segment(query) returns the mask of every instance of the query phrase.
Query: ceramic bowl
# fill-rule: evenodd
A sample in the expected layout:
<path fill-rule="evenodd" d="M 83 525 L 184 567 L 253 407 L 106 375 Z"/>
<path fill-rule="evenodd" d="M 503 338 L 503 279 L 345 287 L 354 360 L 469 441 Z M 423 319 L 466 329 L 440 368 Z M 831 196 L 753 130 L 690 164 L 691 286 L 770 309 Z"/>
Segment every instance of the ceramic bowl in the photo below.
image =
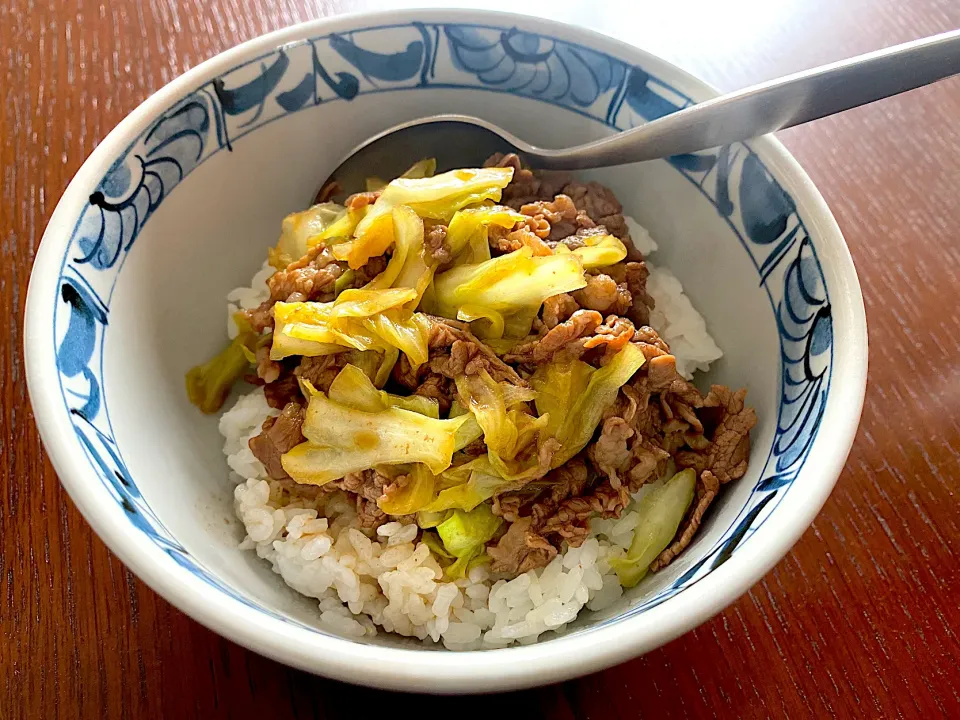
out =
<path fill-rule="evenodd" d="M 318 628 L 316 604 L 287 588 L 262 560 L 236 548 L 242 538 L 215 418 L 201 415 L 185 398 L 183 373 L 218 350 L 225 338 L 225 294 L 257 271 L 286 214 L 307 207 L 319 183 L 347 149 L 386 127 L 422 115 L 455 111 L 489 118 L 521 137 L 548 146 L 572 145 L 621 131 L 711 97 L 714 91 L 673 66 L 634 47 L 573 27 L 526 17 L 483 12 L 438 10 L 357 15 L 303 24 L 247 42 L 194 68 L 150 97 L 103 140 L 70 183 L 46 229 L 31 278 L 24 329 L 29 388 L 42 438 L 64 486 L 99 536 L 146 584 L 199 622 L 264 655 L 330 677 L 388 688 L 450 692 L 502 690 L 561 680 L 612 665 L 661 645 L 722 610 L 773 566 L 808 527 L 834 485 L 854 438 L 864 394 L 867 356 L 864 311 L 855 270 L 840 231 L 819 193 L 792 157 L 771 137 L 691 155 L 590 173 L 612 187 L 631 214 L 651 231 L 661 248 L 655 258 L 679 277 L 726 354 L 705 380 L 747 387 L 758 414 L 748 475 L 724 491 L 694 544 L 669 568 L 649 578 L 604 613 L 585 613 L 561 635 L 530 646 L 462 653 L 438 651 L 383 633 L 366 643 L 336 637 Z"/>

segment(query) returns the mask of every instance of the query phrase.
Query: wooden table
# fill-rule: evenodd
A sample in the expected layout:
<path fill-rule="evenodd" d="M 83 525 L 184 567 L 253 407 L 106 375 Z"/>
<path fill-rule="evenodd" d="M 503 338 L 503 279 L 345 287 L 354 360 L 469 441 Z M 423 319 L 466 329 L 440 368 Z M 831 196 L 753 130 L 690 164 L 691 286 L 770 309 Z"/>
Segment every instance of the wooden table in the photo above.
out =
<path fill-rule="evenodd" d="M 846 469 L 824 510 L 793 551 L 750 592 L 712 621 L 643 658 L 562 686 L 473 700 L 424 698 L 369 691 L 306 675 L 248 652 L 206 630 L 157 597 L 111 555 L 70 504 L 40 446 L 24 386 L 20 321 L 32 258 L 54 204 L 87 154 L 139 101 L 188 68 L 244 39 L 302 20 L 393 3 L 361 0 L 62 0 L 7 0 L 0 5 L 0 48 L 4 77 L 0 85 L 0 303 L 9 328 L 0 352 L 3 424 L 0 439 L 0 718 L 173 718 L 282 717 L 357 718 L 395 711 L 445 716 L 476 708 L 489 717 L 563 718 L 704 717 L 960 717 L 960 532 L 958 528 L 960 413 L 960 78 L 783 133 L 782 138 L 817 183 L 840 222 L 860 273 L 870 325 L 871 367 L 863 424 Z M 528 10 L 587 25 L 650 49 L 724 89 L 960 26 L 959 0 L 679 0 L 664 2 L 530 2 Z M 484 0 L 478 5 L 511 9 L 517 2 Z"/>

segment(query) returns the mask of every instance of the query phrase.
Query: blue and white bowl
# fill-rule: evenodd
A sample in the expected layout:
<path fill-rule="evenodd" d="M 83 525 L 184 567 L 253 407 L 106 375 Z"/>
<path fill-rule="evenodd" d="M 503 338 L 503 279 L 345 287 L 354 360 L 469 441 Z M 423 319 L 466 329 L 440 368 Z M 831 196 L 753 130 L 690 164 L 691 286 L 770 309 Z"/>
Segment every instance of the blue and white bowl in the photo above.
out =
<path fill-rule="evenodd" d="M 710 88 L 662 60 L 598 34 L 536 18 L 473 11 L 406 11 L 347 17 L 304 24 L 247 42 L 193 69 L 149 98 L 100 143 L 67 188 L 44 235 L 30 284 L 24 335 L 29 387 L 42 438 L 66 489 L 101 538 L 145 583 L 198 621 L 253 650 L 309 671 L 386 688 L 455 692 L 502 690 L 551 682 L 594 671 L 648 651 L 703 622 L 748 589 L 788 551 L 818 512 L 838 477 L 854 437 L 864 396 L 867 354 L 863 304 L 853 263 L 835 221 L 806 174 L 775 139 L 767 137 L 717 150 L 592 173 L 615 190 L 627 209 L 661 244 L 657 259 L 676 274 L 726 354 L 709 373 L 710 380 L 748 389 L 758 415 L 748 476 L 726 488 L 694 544 L 676 562 L 629 592 L 620 605 L 596 614 L 585 613 L 559 637 L 530 646 L 464 653 L 432 651 L 385 634 L 361 643 L 319 630 L 315 603 L 291 591 L 259 558 L 236 549 L 241 536 L 215 418 L 201 416 L 185 399 L 183 373 L 218 350 L 225 334 L 224 295 L 256 272 L 285 215 L 308 205 L 319 182 L 349 147 L 401 120 L 448 111 L 484 116 L 526 139 L 548 146 L 573 145 L 627 129 L 715 95 Z"/>

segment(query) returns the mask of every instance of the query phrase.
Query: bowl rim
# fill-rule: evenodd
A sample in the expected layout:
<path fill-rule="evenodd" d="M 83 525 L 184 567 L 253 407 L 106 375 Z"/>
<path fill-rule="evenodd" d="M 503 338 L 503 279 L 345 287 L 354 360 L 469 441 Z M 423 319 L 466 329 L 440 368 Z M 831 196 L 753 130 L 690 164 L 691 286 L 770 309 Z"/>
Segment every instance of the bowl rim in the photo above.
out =
<path fill-rule="evenodd" d="M 806 465 L 804 493 L 796 497 L 776 529 L 769 522 L 755 531 L 764 539 L 745 545 L 691 588 L 634 617 L 541 644 L 480 651 L 454 652 L 384 647 L 302 630 L 229 598 L 179 566 L 129 523 L 116 523 L 114 511 L 101 501 L 103 488 L 85 459 L 81 463 L 59 394 L 50 379 L 57 374 L 48 349 L 56 293 L 47 292 L 58 279 L 60 263 L 78 210 L 105 170 L 158 113 L 196 87 L 247 60 L 285 44 L 365 22 L 476 22 L 480 20 L 523 26 L 586 43 L 619 58 L 633 58 L 662 68 L 703 94 L 717 94 L 714 89 L 668 61 L 602 33 L 531 15 L 481 10 L 424 8 L 351 13 L 296 24 L 243 42 L 203 62 L 163 86 L 127 115 L 90 154 L 62 194 L 42 238 L 31 273 L 24 318 L 24 352 L 28 390 L 43 444 L 63 486 L 100 539 L 149 587 L 195 620 L 247 648 L 287 664 L 337 679 L 386 689 L 443 693 L 504 691 L 559 681 L 600 670 L 652 650 L 711 618 L 747 591 L 788 552 L 817 515 L 839 477 L 857 430 L 866 387 L 867 341 L 865 314 L 858 278 L 840 229 L 820 193 L 798 163 L 771 135 L 750 142 L 778 182 L 788 180 L 809 233 L 817 238 L 822 267 L 833 297 L 834 349 L 833 368 L 836 373 L 821 422 L 832 431 L 817 434 Z"/>

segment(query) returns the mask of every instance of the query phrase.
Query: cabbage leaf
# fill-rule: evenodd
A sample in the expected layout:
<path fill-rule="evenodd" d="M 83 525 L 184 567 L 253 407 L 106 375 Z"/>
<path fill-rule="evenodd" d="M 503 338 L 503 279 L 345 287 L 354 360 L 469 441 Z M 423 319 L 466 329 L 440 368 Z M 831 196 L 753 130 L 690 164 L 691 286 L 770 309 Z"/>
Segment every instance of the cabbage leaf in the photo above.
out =
<path fill-rule="evenodd" d="M 531 248 L 525 247 L 513 252 L 480 263 L 456 266 L 434 277 L 433 310 L 444 317 L 456 318 L 462 309 L 473 316 L 491 318 L 493 311 L 504 316 L 504 332 L 511 336 L 525 335 L 542 303 L 547 297 L 579 289 L 587 285 L 580 257 L 571 253 L 534 257 Z"/>
<path fill-rule="evenodd" d="M 612 568 L 616 571 L 621 584 L 626 588 L 634 587 L 647 573 L 651 564 L 664 549 L 672 542 L 682 520 L 693 501 L 697 476 L 693 469 L 686 469 L 676 474 L 662 485 L 651 490 L 642 498 L 637 509 L 639 517 L 631 545 L 626 556 L 609 560 Z"/>
<path fill-rule="evenodd" d="M 639 346 L 630 343 L 618 352 L 606 365 L 592 373 L 583 392 L 569 397 L 573 402 L 565 412 L 562 408 L 556 412 L 562 412 L 564 419 L 555 436 L 561 443 L 560 451 L 554 455 L 551 465 L 552 469 L 558 467 L 581 451 L 589 442 L 605 411 L 615 400 L 621 386 L 627 383 L 644 363 L 645 358 Z"/>
<path fill-rule="evenodd" d="M 594 368 L 579 359 L 565 359 L 561 356 L 548 363 L 539 365 L 531 377 L 530 382 L 536 394 L 535 403 L 539 416 L 550 415 L 544 431 L 549 436 L 557 436 L 560 427 L 578 398 L 584 393 Z"/>
<path fill-rule="evenodd" d="M 464 422 L 462 418 L 439 420 L 396 407 L 374 412 L 366 412 L 333 401 L 321 391 L 310 398 L 302 431 L 306 440 L 281 457 L 282 467 L 296 482 L 307 484 L 322 485 L 350 473 L 381 465 L 424 463 L 435 476 L 450 466 L 455 444 L 456 432 Z"/>
<path fill-rule="evenodd" d="M 493 515 L 491 507 L 485 503 L 468 512 L 456 509 L 448 519 L 436 526 L 436 530 L 442 540 L 445 551 L 458 560 L 446 569 L 445 576 L 449 579 L 457 579 L 465 575 L 470 562 L 484 551 L 486 543 L 490 541 L 502 523 L 502 519 Z"/>
<path fill-rule="evenodd" d="M 627 250 L 624 244 L 613 235 L 589 235 L 582 238 L 583 246 L 571 251 L 563 245 L 558 245 L 555 251 L 559 254 L 570 253 L 580 258 L 585 269 L 603 267 L 615 264 L 623 260 L 627 254 Z"/>
<path fill-rule="evenodd" d="M 483 262 L 490 259 L 490 254 L 488 234 L 490 225 L 498 225 L 504 228 L 511 228 L 519 222 L 525 221 L 527 217 L 507 207 L 494 205 L 466 208 L 456 212 L 450 222 L 447 230 L 446 241 L 456 264 L 467 264 Z"/>
<path fill-rule="evenodd" d="M 396 407 L 421 414 L 439 420 L 439 406 L 436 400 L 418 395 L 402 396 L 391 394 L 377 388 L 366 372 L 351 364 L 346 364 L 330 385 L 328 396 L 330 400 L 352 408 L 368 412 L 378 412 L 392 407 Z"/>
<path fill-rule="evenodd" d="M 292 355 L 315 356 L 337 353 L 346 348 L 364 351 L 373 350 L 385 353 L 385 359 L 395 363 L 394 350 L 405 352 L 414 368 L 427 361 L 428 345 L 432 323 L 427 316 L 402 307 L 415 298 L 415 291 L 408 288 L 390 288 L 374 290 L 365 288 L 357 290 L 346 290 L 332 303 L 303 302 L 299 303 L 277 303 L 274 307 L 275 327 L 270 357 L 276 361 Z M 386 370 L 381 379 L 385 382 L 390 370 Z"/>
<path fill-rule="evenodd" d="M 347 211 L 343 206 L 333 203 L 321 203 L 303 211 L 287 215 L 282 222 L 281 235 L 275 247 L 270 249 L 268 253 L 270 264 L 279 270 L 306 254 L 310 247 L 316 244 L 315 239 L 321 237 L 325 231 L 347 215 Z"/>
<path fill-rule="evenodd" d="M 406 515 L 416 512 L 425 506 L 433 496 L 434 488 L 434 475 L 423 465 L 419 463 L 413 466 L 407 484 L 389 496 L 381 496 L 377 502 L 380 509 L 388 515 Z"/>
<path fill-rule="evenodd" d="M 234 383 L 241 378 L 250 366 L 250 357 L 259 337 L 247 325 L 219 354 L 204 364 L 196 366 L 187 372 L 185 378 L 187 394 L 190 401 L 204 413 L 214 413 L 221 408 Z"/>
<path fill-rule="evenodd" d="M 503 190 L 513 177 L 513 168 L 478 168 L 474 169 L 459 169 L 424 178 L 400 177 L 389 183 L 383 190 L 371 210 L 356 228 L 356 235 L 361 237 L 376 220 L 398 206 L 408 206 L 420 217 L 449 223 L 455 213 L 462 208 L 489 200 L 499 201 Z"/>

